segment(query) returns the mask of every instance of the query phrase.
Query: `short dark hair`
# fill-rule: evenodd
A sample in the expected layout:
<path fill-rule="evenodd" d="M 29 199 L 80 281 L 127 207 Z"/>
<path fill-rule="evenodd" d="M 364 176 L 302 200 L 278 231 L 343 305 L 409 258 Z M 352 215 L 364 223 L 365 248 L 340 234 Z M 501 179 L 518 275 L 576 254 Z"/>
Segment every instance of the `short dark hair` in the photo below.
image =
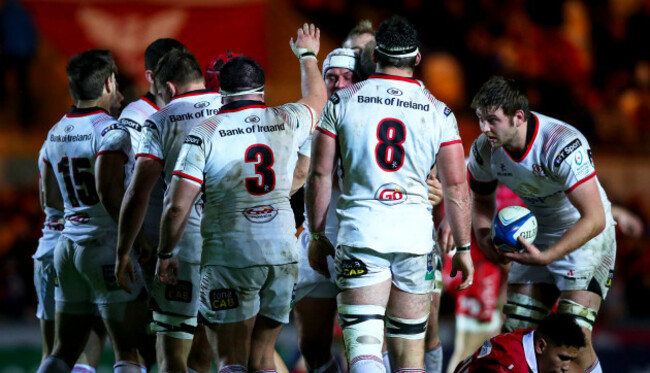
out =
<path fill-rule="evenodd" d="M 256 61 L 249 57 L 244 56 L 240 56 L 232 59 L 225 64 L 222 68 L 219 76 L 219 80 L 222 91 L 231 92 L 239 92 L 262 87 L 265 83 L 265 76 L 264 69 Z"/>
<path fill-rule="evenodd" d="M 153 71 L 161 57 L 173 49 L 186 49 L 184 45 L 176 39 L 170 38 L 159 38 L 153 42 L 146 48 L 144 56 L 145 62 L 145 69 Z"/>
<path fill-rule="evenodd" d="M 184 85 L 201 80 L 203 82 L 203 75 L 201 67 L 193 54 L 185 49 L 173 49 L 162 56 L 153 71 L 153 75 L 155 83 L 161 86 L 170 81 L 180 85 Z"/>
<path fill-rule="evenodd" d="M 564 313 L 552 313 L 542 319 L 535 333 L 537 336 L 545 338 L 551 341 L 558 346 L 570 346 L 578 348 L 586 347 L 585 335 L 580 326 L 576 323 L 575 316 Z"/>
<path fill-rule="evenodd" d="M 380 51 L 403 52 L 413 51 L 419 47 L 419 42 L 417 30 L 405 19 L 401 17 L 394 16 L 380 24 L 378 28 L 375 36 L 377 48 L 377 63 L 380 68 L 390 67 L 403 68 L 412 68 L 415 66 L 416 56 L 410 57 L 389 56 Z"/>
<path fill-rule="evenodd" d="M 485 83 L 481 87 L 472 100 L 471 106 L 474 110 L 479 109 L 484 113 L 495 111 L 502 107 L 504 114 L 511 117 L 515 114 L 517 110 L 523 110 L 525 117 L 529 117 L 530 111 L 529 104 L 527 96 L 519 83 L 512 79 L 507 79 L 500 76 L 493 76 Z"/>
<path fill-rule="evenodd" d="M 110 51 L 91 49 L 75 55 L 69 60 L 66 71 L 69 81 L 69 87 L 71 95 L 75 101 L 82 100 L 91 100 L 98 99 L 102 94 L 105 82 L 111 75 L 116 74 L 118 70 Z"/>
<path fill-rule="evenodd" d="M 366 19 L 362 20 L 353 27 L 348 34 L 346 39 L 350 39 L 360 35 L 367 34 L 373 35 L 373 37 L 376 33 L 374 29 L 370 20 Z"/>
<path fill-rule="evenodd" d="M 376 63 L 372 59 L 372 55 L 377 43 L 373 41 L 369 41 L 366 45 L 359 53 L 359 61 L 357 70 L 359 76 L 359 80 L 365 80 L 376 72 Z"/>

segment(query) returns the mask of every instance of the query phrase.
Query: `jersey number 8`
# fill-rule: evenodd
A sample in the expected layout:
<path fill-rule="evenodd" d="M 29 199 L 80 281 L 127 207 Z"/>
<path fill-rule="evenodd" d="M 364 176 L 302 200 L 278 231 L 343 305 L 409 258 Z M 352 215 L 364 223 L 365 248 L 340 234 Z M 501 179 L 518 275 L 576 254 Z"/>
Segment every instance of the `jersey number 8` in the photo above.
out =
<path fill-rule="evenodd" d="M 389 172 L 393 172 L 399 170 L 404 163 L 405 153 L 402 145 L 406 137 L 406 127 L 400 120 L 392 118 L 386 118 L 379 123 L 377 129 L 377 138 L 379 141 L 375 149 L 375 154 L 377 163 L 382 170 Z"/>

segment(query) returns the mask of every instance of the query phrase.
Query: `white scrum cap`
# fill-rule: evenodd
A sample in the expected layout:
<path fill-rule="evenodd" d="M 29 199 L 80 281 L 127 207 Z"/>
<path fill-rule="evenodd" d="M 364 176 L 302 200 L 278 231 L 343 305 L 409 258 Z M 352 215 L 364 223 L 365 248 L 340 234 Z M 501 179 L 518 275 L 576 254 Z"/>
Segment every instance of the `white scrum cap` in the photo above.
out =
<path fill-rule="evenodd" d="M 356 73 L 356 68 L 358 61 L 359 57 L 359 53 L 355 50 L 347 48 L 337 48 L 328 54 L 324 61 L 322 71 L 324 77 L 326 73 L 330 68 L 345 68 L 350 70 Z"/>

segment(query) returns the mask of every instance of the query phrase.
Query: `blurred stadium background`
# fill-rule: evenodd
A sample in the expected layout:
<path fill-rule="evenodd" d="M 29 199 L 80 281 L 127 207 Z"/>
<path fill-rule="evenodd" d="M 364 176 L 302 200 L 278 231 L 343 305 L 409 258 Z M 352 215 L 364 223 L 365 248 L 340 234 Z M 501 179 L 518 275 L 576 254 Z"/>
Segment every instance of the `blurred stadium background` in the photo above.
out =
<path fill-rule="evenodd" d="M 111 49 L 120 69 L 120 87 L 125 97 L 124 106 L 145 92 L 143 53 L 147 45 L 158 37 L 176 37 L 194 53 L 201 64 L 228 49 L 251 56 L 260 62 L 267 72 L 267 103 L 274 105 L 298 99 L 300 95 L 298 64 L 287 43 L 304 21 L 314 22 L 322 29 L 321 59 L 342 42 L 349 30 L 361 19 L 370 19 L 375 26 L 394 13 L 404 16 L 416 25 L 420 33 L 423 62 L 415 73 L 437 97 L 448 104 L 457 116 L 466 151 L 480 130 L 468 103 L 477 89 L 490 75 L 499 74 L 521 79 L 527 87 L 532 109 L 562 119 L 579 128 L 592 143 L 598 175 L 611 200 L 642 216 L 645 230 L 641 238 L 619 238 L 616 270 L 611 292 L 600 313 L 595 330 L 595 344 L 605 371 L 650 372 L 650 251 L 648 223 L 650 216 L 650 43 L 650 0 L 226 0 L 0 0 L 0 373 L 35 372 L 40 358 L 40 338 L 35 311 L 36 297 L 33 289 L 31 256 L 35 250 L 43 219 L 38 202 L 36 157 L 48 130 L 73 104 L 68 92 L 65 68 L 69 56 L 90 48 Z M 441 336 L 447 356 L 453 347 L 453 303 L 443 297 Z M 289 325 L 281 336 L 278 347 L 291 369 L 298 355 L 294 329 Z M 112 371 L 112 354 L 107 347 L 100 372 Z"/>

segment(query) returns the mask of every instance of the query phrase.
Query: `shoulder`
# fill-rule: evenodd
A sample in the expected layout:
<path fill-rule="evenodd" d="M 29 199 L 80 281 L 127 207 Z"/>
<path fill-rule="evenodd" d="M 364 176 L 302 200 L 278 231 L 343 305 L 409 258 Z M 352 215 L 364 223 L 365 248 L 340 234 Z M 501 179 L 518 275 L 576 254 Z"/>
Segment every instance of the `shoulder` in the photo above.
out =
<path fill-rule="evenodd" d="M 127 135 L 128 135 L 128 131 L 126 127 L 121 123 L 114 118 L 107 114 L 101 114 L 92 120 L 95 133 L 99 133 L 101 137 L 105 137 L 109 134 L 113 134 L 113 131 L 118 131 Z"/>
<path fill-rule="evenodd" d="M 369 80 L 365 80 L 354 84 L 344 89 L 340 90 L 336 92 L 330 96 L 329 101 L 330 102 L 335 105 L 341 103 L 346 103 L 354 98 L 364 86 L 370 84 Z"/>
<path fill-rule="evenodd" d="M 568 157 L 575 151 L 583 147 L 588 149 L 589 145 L 585 137 L 574 127 L 562 121 L 536 113 L 532 113 L 538 122 L 539 130 L 538 136 L 541 136 L 542 146 L 541 150 L 542 156 L 550 162 L 552 166 L 557 167 Z"/>

